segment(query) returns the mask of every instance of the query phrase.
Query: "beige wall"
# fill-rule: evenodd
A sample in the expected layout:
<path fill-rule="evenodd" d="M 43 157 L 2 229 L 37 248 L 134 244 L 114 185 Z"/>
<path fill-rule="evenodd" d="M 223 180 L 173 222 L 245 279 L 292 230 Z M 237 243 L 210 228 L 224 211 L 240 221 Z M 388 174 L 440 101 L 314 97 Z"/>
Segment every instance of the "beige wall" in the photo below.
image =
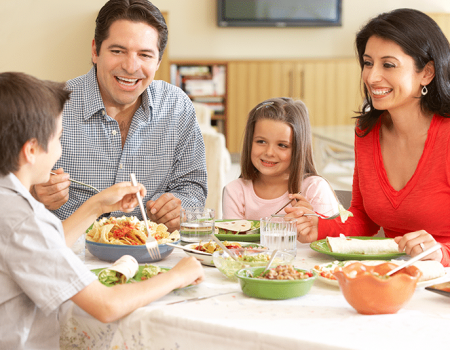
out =
<path fill-rule="evenodd" d="M 353 46 L 354 34 L 367 19 L 378 13 L 400 7 L 411 7 L 427 12 L 450 12 L 450 0 L 343 0 L 343 27 L 321 28 L 221 28 L 216 26 L 216 0 L 153 0 L 154 4 L 164 11 L 169 13 L 169 49 L 171 58 L 257 59 L 349 57 L 353 55 Z M 23 71 L 41 78 L 63 81 L 85 73 L 90 67 L 90 52 L 96 14 L 106 0 L 0 0 L 0 71 Z"/>

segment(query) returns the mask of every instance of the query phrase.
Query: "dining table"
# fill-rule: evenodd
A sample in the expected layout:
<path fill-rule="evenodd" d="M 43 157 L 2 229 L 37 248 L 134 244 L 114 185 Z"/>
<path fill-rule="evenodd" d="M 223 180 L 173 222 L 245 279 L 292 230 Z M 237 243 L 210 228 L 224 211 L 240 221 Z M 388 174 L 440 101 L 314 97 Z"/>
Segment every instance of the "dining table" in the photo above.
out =
<path fill-rule="evenodd" d="M 230 281 L 215 267 L 204 266 L 205 281 L 198 285 L 175 290 L 158 300 L 136 310 L 120 320 L 106 324 L 96 320 L 69 300 L 61 306 L 59 317 L 61 326 L 60 349 L 212 349 L 216 350 L 227 349 L 376 349 L 444 349 L 449 345 L 450 313 L 450 298 L 427 290 L 423 287 L 418 287 L 407 304 L 395 314 L 373 315 L 363 315 L 358 313 L 349 305 L 338 287 L 317 279 L 308 294 L 296 298 L 284 300 L 267 300 L 248 297 L 242 291 L 238 282 Z M 316 265 L 334 261 L 333 257 L 311 249 L 309 244 L 298 243 L 296 257 L 293 264 L 299 268 L 310 270 Z M 152 264 L 170 268 L 187 254 L 180 249 L 175 249 L 168 257 Z M 90 270 L 110 266 L 111 262 L 101 261 L 86 251 L 85 264 Z M 205 296 L 214 296 L 207 299 L 170 304 L 174 302 Z M 450 274 L 450 269 L 446 268 L 446 275 Z"/>

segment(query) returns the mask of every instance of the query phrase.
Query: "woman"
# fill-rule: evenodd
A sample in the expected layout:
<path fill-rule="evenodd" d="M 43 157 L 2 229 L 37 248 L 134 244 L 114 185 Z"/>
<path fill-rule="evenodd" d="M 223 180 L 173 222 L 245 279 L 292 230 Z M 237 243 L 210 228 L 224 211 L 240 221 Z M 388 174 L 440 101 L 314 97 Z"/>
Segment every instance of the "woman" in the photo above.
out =
<path fill-rule="evenodd" d="M 423 13 L 410 9 L 400 9 L 382 14 L 368 22 L 357 35 L 356 44 L 364 84 L 365 102 L 358 118 L 355 142 L 355 166 L 351 209 L 354 216 L 343 225 L 339 219 L 326 221 L 310 217 L 298 217 L 298 239 L 302 242 L 309 242 L 329 236 L 337 236 L 341 233 L 354 236 L 375 235 L 382 226 L 387 237 L 394 237 L 399 246 L 399 250 L 413 256 L 439 242 L 443 248 L 425 258 L 440 261 L 446 266 L 450 266 L 450 154 L 449 149 L 450 123 L 450 49 L 448 41 L 434 21 Z M 291 216 L 297 217 L 311 207 L 305 201 L 303 210 L 289 209 Z"/>

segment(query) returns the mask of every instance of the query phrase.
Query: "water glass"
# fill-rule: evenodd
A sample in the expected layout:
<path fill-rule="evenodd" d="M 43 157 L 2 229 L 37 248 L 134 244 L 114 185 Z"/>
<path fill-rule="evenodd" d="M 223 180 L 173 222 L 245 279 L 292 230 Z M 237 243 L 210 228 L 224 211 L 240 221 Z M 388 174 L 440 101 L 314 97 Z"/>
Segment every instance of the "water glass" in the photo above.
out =
<path fill-rule="evenodd" d="M 278 250 L 287 252 L 295 256 L 297 251 L 297 231 L 296 220 L 285 220 L 284 217 L 265 217 L 260 220 L 260 243 L 271 250 L 279 249 Z"/>
<path fill-rule="evenodd" d="M 74 253 L 83 261 L 85 261 L 85 251 L 86 247 L 85 242 L 85 234 L 83 234 L 83 235 L 79 237 L 77 241 L 73 244 L 71 248 Z"/>
<path fill-rule="evenodd" d="M 209 242 L 209 235 L 214 234 L 215 222 L 215 213 L 214 209 L 207 208 L 201 207 L 193 207 L 189 208 L 182 208 L 181 211 L 180 222 L 180 231 L 181 241 L 190 243 L 208 240 Z"/>

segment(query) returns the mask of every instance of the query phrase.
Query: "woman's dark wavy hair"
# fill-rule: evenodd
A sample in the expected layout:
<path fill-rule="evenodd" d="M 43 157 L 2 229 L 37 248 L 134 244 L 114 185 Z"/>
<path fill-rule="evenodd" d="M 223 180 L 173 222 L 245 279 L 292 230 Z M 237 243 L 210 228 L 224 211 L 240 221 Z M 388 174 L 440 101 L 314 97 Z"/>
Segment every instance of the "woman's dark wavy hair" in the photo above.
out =
<path fill-rule="evenodd" d="M 435 21 L 425 14 L 416 10 L 404 8 L 381 14 L 368 22 L 359 32 L 356 37 L 356 45 L 361 71 L 364 69 L 364 54 L 369 37 L 376 36 L 383 39 L 392 41 L 399 45 L 405 53 L 413 58 L 418 72 L 422 71 L 428 62 L 433 61 L 435 69 L 435 76 L 427 88 L 429 93 L 420 97 L 420 104 L 423 111 L 430 112 L 446 117 L 450 117 L 450 44 Z M 360 136 L 366 136 L 377 122 L 384 110 L 378 110 L 374 108 L 366 86 L 364 85 L 365 102 L 359 112 L 358 125 L 363 132 Z"/>
<path fill-rule="evenodd" d="M 127 20 L 135 22 L 143 22 L 154 28 L 158 31 L 158 40 L 159 60 L 161 60 L 168 40 L 168 29 L 164 18 L 157 7 L 147 0 L 110 0 L 100 10 L 96 20 L 95 36 L 94 36 L 97 54 L 99 56 L 102 42 L 108 38 L 110 26 L 117 20 Z"/>
<path fill-rule="evenodd" d="M 280 121 L 288 125 L 292 130 L 292 149 L 288 189 L 289 193 L 298 193 L 302 182 L 307 176 L 318 175 L 314 163 L 312 149 L 312 138 L 308 111 L 306 106 L 302 101 L 289 98 L 273 98 L 264 101 L 253 108 L 250 112 L 248 117 L 244 135 L 243 148 L 241 156 L 241 178 L 254 181 L 258 176 L 258 171 L 253 164 L 251 160 L 251 154 L 255 125 L 258 120 L 268 119 L 269 120 Z"/>

